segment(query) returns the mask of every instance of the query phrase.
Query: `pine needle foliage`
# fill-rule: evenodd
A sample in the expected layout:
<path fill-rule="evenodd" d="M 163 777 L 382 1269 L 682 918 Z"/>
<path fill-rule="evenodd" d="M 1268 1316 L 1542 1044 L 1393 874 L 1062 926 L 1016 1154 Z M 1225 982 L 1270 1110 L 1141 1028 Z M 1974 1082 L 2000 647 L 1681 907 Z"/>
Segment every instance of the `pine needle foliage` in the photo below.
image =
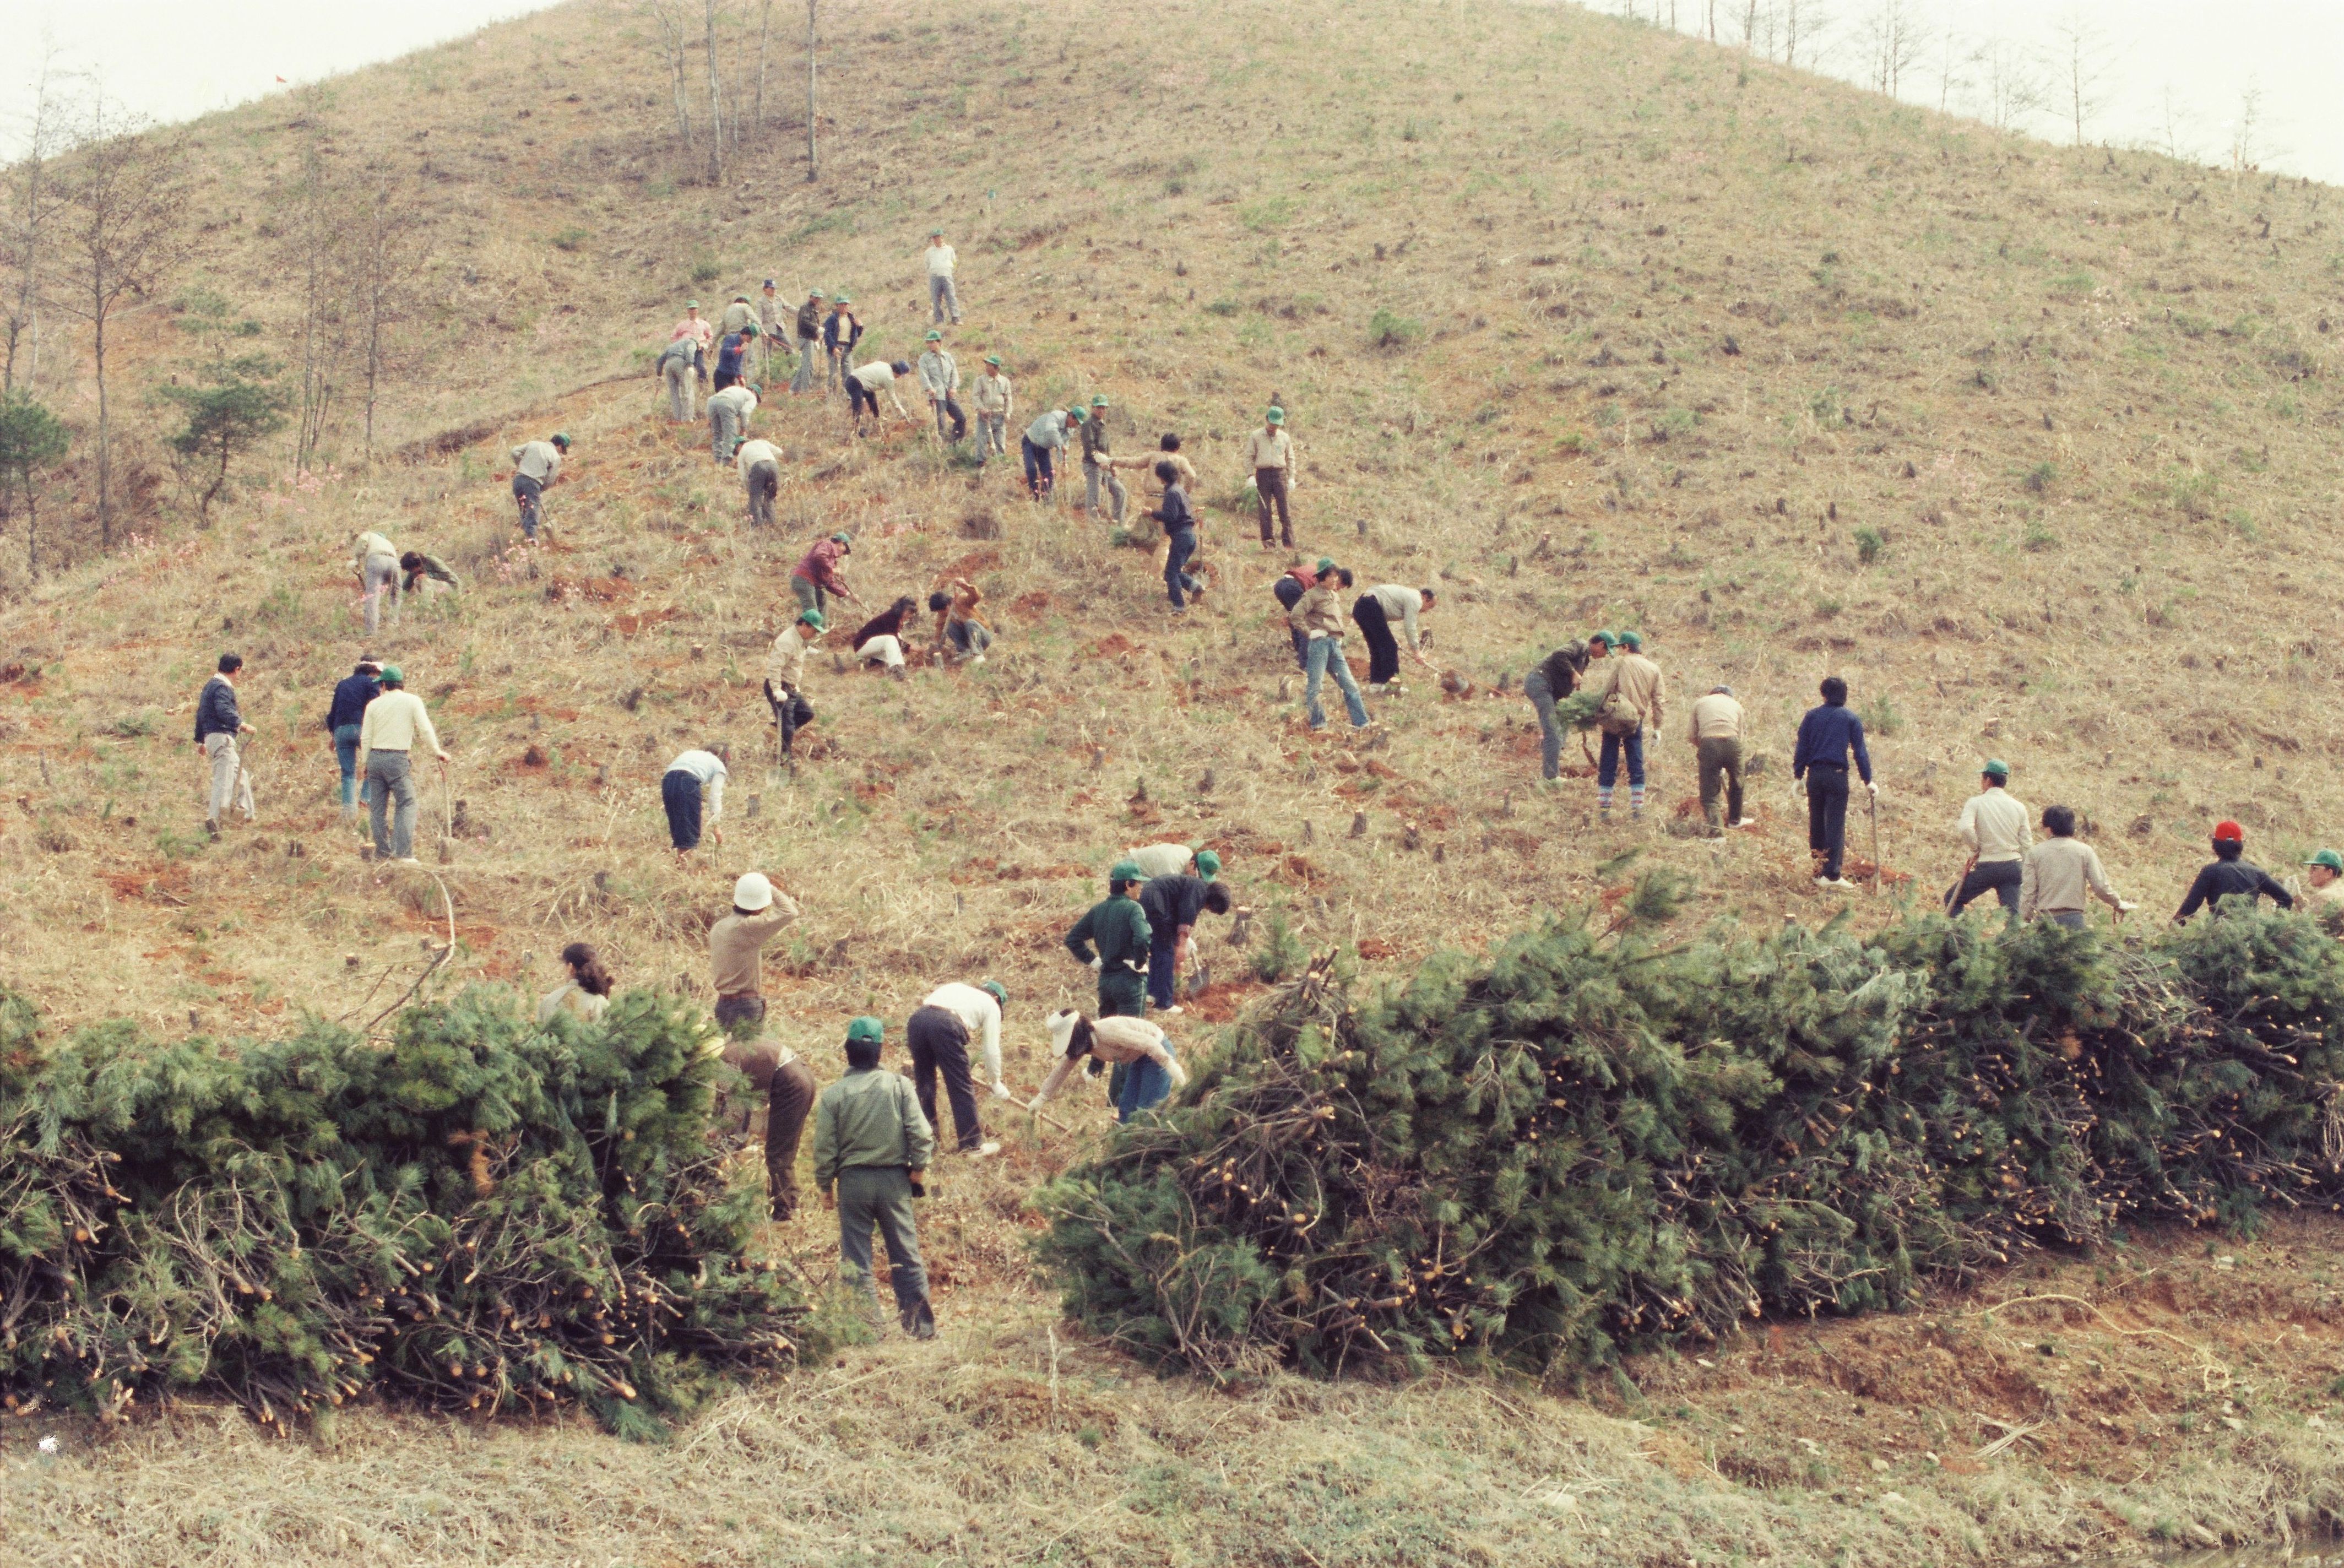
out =
<path fill-rule="evenodd" d="M 2128 1217 L 2245 1227 L 2268 1206 L 2344 1205 L 2344 963 L 2337 943 L 2303 916 L 2243 913 L 2125 948 L 2052 925 L 1993 934 L 1931 914 L 1864 938 L 1838 923 L 1753 936 L 1728 923 L 1679 946 L 1661 946 L 1659 890 L 1646 919 L 1558 922 L 1515 937 L 1485 960 L 1446 955 L 1396 989 L 1359 996 L 1324 957 L 1232 1030 L 1167 1113 L 1122 1128 L 1097 1158 L 1044 1190 L 1041 1256 L 1083 1321 L 1150 1358 L 1222 1373 L 1276 1361 L 1325 1373 L 1454 1357 L 1599 1366 L 1630 1348 L 1713 1339 L 1756 1318 L 1902 1309 L 1929 1280 L 1961 1279 L 2035 1248 L 2094 1243 Z"/>
<path fill-rule="evenodd" d="M 369 1393 L 429 1407 L 493 1413 L 583 1406 L 615 1432 L 655 1437 L 718 1368 L 782 1365 L 794 1356 L 803 1302 L 747 1250 L 763 1211 L 762 1176 L 710 1142 L 711 1111 L 726 1075 L 703 1014 L 647 991 L 620 996 L 601 1022 L 534 1026 L 508 991 L 482 987 L 402 1015 L 389 1048 L 315 1019 L 286 1041 L 148 1045 L 123 1024 L 86 1029 L 50 1049 L 23 999 L 0 994 L 0 1401 L 14 1411 L 55 1404 L 110 1416 L 183 1389 L 225 1391 L 268 1423 L 318 1417 Z"/>

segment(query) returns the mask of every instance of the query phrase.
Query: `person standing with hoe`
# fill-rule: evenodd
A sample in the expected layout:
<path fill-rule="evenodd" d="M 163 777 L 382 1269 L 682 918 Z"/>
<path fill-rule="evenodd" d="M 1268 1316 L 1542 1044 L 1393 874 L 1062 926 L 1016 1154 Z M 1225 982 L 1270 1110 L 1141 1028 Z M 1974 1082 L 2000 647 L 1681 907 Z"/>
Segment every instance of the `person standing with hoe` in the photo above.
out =
<path fill-rule="evenodd" d="M 813 720 L 813 710 L 803 693 L 806 653 L 826 629 L 825 618 L 818 609 L 803 609 L 794 622 L 777 635 L 767 658 L 763 689 L 777 727 L 779 759 L 784 765 L 792 762 L 794 734 Z"/>
<path fill-rule="evenodd" d="M 1128 492 L 1114 470 L 1110 434 L 1106 415 L 1110 403 L 1104 395 L 1095 395 L 1091 400 L 1089 416 L 1080 425 L 1082 461 L 1086 485 L 1086 511 L 1095 519 L 1100 513 L 1100 494 L 1103 488 L 1112 503 L 1111 521 L 1119 525 L 1124 521 Z"/>
<path fill-rule="evenodd" d="M 813 545 L 792 571 L 791 584 L 802 609 L 828 612 L 828 596 L 834 595 L 849 603 L 862 603 L 845 582 L 839 563 L 853 552 L 853 536 L 844 531 L 833 534 Z"/>
<path fill-rule="evenodd" d="M 756 307 L 760 329 L 760 380 L 766 385 L 772 385 L 772 357 L 784 324 L 783 311 L 787 309 L 778 297 L 774 278 L 766 278 L 763 283 Z"/>
<path fill-rule="evenodd" d="M 943 230 L 931 231 L 929 246 L 924 257 L 932 302 L 932 325 L 941 326 L 945 323 L 948 312 L 951 324 L 959 325 L 962 320 L 961 309 L 957 302 L 955 280 L 956 256 L 954 248 L 945 243 Z"/>
<path fill-rule="evenodd" d="M 1260 541 L 1264 551 L 1273 550 L 1272 514 L 1275 510 L 1283 544 L 1290 549 L 1295 543 L 1288 506 L 1296 474 L 1296 453 L 1290 436 L 1284 430 L 1285 411 L 1274 405 L 1266 410 L 1263 427 L 1249 433 L 1245 449 L 1249 461 L 1257 491 Z"/>
<path fill-rule="evenodd" d="M 847 295 L 840 294 L 834 297 L 832 311 L 823 323 L 822 339 L 828 362 L 828 389 L 834 392 L 844 389 L 852 354 L 863 333 L 863 325 L 848 308 L 852 301 Z"/>
<path fill-rule="evenodd" d="M 977 457 L 981 465 L 995 456 L 1006 457 L 1005 430 L 1014 417 L 1014 389 L 998 356 L 989 355 L 983 359 L 987 370 L 978 376 L 973 386 L 973 403 L 978 428 Z"/>
<path fill-rule="evenodd" d="M 1877 789 L 1860 718 L 1846 707 L 1847 688 L 1844 680 L 1834 675 L 1821 683 L 1822 703 L 1804 713 L 1798 733 L 1793 762 L 1793 784 L 1803 780 L 1808 808 L 1810 847 L 1816 863 L 1815 885 L 1838 892 L 1856 886 L 1841 875 L 1845 848 L 1845 817 L 1849 791 L 1850 755 L 1872 801 L 1876 802 Z"/>
<path fill-rule="evenodd" d="M 1962 876 L 1945 895 L 1944 902 L 1948 916 L 1958 916 L 1970 902 L 1991 890 L 2015 924 L 2020 919 L 2025 860 L 2033 845 L 2028 809 L 2007 792 L 2010 767 L 1997 758 L 1985 763 L 1980 774 L 1980 793 L 1965 802 L 1955 830 L 1972 853 Z"/>
<path fill-rule="evenodd" d="M 966 435 L 966 418 L 955 399 L 960 381 L 955 358 L 945 348 L 941 332 L 932 329 L 925 336 L 926 347 L 917 363 L 917 373 L 924 392 L 930 402 L 939 438 L 955 445 Z M 951 421 L 950 434 L 946 434 L 946 418 Z"/>

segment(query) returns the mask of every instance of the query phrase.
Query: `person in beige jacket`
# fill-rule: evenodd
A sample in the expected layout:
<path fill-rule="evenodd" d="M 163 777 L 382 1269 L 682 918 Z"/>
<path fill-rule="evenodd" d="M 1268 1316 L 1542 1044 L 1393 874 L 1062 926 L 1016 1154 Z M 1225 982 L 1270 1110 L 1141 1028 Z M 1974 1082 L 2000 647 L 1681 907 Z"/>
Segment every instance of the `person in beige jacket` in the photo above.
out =
<path fill-rule="evenodd" d="M 1979 794 L 1966 800 L 1955 830 L 1972 853 L 1961 880 L 1945 895 L 1947 914 L 1957 917 L 1970 902 L 1991 890 L 2012 918 L 2020 918 L 2023 862 L 2033 843 L 2027 808 L 2007 792 L 2010 767 L 1999 759 L 1989 759 L 1981 769 Z"/>
<path fill-rule="evenodd" d="M 1712 836 L 1721 835 L 1720 795 L 1725 796 L 1724 826 L 1739 828 L 1751 825 L 1743 817 L 1743 797 L 1742 744 L 1744 724 L 1743 710 L 1728 685 L 1718 684 L 1692 705 L 1688 737 L 1696 753 L 1701 804 Z"/>
<path fill-rule="evenodd" d="M 1609 722 L 1601 723 L 1602 738 L 1598 774 L 1599 815 L 1610 818 L 1618 774 L 1623 756 L 1630 780 L 1632 818 L 1642 820 L 1646 785 L 1643 738 L 1647 727 L 1658 732 L 1663 720 L 1663 679 L 1659 666 L 1642 653 L 1641 633 L 1629 630 L 1615 639 L 1619 651 L 1608 662 L 1612 667 L 1600 702 L 1608 703 L 1616 692 L 1638 721 L 1632 728 L 1621 728 Z"/>
<path fill-rule="evenodd" d="M 1273 549 L 1272 515 L 1274 507 L 1284 545 L 1290 548 L 1295 544 L 1288 504 L 1296 476 L 1297 454 L 1290 436 L 1283 430 L 1285 416 L 1282 408 L 1273 406 L 1266 410 L 1264 426 L 1248 433 L 1244 448 L 1257 491 L 1258 528 L 1263 550 Z"/>
<path fill-rule="evenodd" d="M 1155 1107 L 1188 1079 L 1164 1030 L 1140 1017 L 1117 1017 L 1091 1019 L 1071 1009 L 1050 1014 L 1045 1021 L 1052 1041 L 1053 1068 L 1027 1108 L 1037 1110 L 1059 1092 L 1077 1064 L 1088 1056 L 1108 1064 L 1129 1067 L 1117 1104 L 1117 1121 L 1127 1122 L 1138 1112 Z"/>
<path fill-rule="evenodd" d="M 1349 589 L 1354 580 L 1348 569 L 1320 570 L 1312 586 L 1301 597 L 1288 615 L 1289 629 L 1305 642 L 1306 709 L 1309 728 L 1315 732 L 1326 728 L 1327 719 L 1319 700 L 1322 679 L 1331 671 L 1343 696 L 1352 727 L 1362 730 L 1370 723 L 1358 683 L 1349 667 L 1342 645 L 1346 622 L 1337 596 L 1338 588 Z"/>
<path fill-rule="evenodd" d="M 2062 926 L 2081 929 L 2086 924 L 2086 899 L 2087 892 L 2109 905 L 2120 917 L 2137 906 L 2122 899 L 2109 884 L 2095 849 L 2074 837 L 2076 818 L 2071 808 L 2056 804 L 2046 809 L 2041 819 L 2049 839 L 2028 849 L 2024 859 L 2016 913 L 2021 923 L 2045 917 Z"/>
<path fill-rule="evenodd" d="M 785 757 L 791 754 L 795 733 L 812 721 L 813 711 L 803 693 L 806 653 L 827 628 L 822 611 L 807 608 L 776 638 L 769 653 L 764 674 L 764 693 L 780 733 L 781 750 Z"/>

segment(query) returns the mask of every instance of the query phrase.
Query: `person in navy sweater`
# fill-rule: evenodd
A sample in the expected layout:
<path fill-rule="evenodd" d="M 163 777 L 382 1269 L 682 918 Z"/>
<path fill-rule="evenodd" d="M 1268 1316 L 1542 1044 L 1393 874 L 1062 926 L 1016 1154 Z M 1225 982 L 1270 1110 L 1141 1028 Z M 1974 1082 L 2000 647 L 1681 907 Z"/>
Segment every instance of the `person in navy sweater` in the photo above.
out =
<path fill-rule="evenodd" d="M 380 663 L 369 655 L 359 660 L 351 674 L 337 683 L 325 727 L 332 733 L 340 775 L 341 816 L 346 822 L 356 820 L 358 804 L 356 763 L 361 725 L 366 706 L 380 694 Z"/>
<path fill-rule="evenodd" d="M 1817 858 L 1816 885 L 1844 890 L 1855 885 L 1842 876 L 1848 798 L 1850 756 L 1867 791 L 1875 800 L 1878 794 L 1860 719 L 1845 707 L 1847 690 L 1844 681 L 1834 675 L 1821 683 L 1822 705 L 1810 709 L 1802 719 L 1793 761 L 1793 782 L 1804 780 L 1807 799 L 1811 850 Z"/>

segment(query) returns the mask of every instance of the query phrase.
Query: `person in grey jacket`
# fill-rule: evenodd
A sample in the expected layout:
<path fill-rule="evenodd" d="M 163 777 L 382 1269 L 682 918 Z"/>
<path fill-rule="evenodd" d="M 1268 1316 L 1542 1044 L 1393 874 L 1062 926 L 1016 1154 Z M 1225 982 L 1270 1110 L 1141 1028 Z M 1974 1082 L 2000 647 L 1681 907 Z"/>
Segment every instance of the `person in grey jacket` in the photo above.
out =
<path fill-rule="evenodd" d="M 921 388 L 932 405 L 939 437 L 955 444 L 966 436 L 966 419 L 955 396 L 960 382 L 955 359 L 944 346 L 941 332 L 931 329 L 925 336 L 926 348 L 916 363 Z M 948 416 L 952 423 L 947 436 L 945 424 Z"/>
<path fill-rule="evenodd" d="M 891 1280 L 903 1330 L 914 1339 L 934 1338 L 935 1327 L 911 1200 L 924 1194 L 923 1179 L 935 1150 L 934 1132 L 909 1078 L 880 1068 L 884 1024 L 867 1015 L 849 1023 L 845 1042 L 846 1075 L 823 1090 L 815 1106 L 814 1180 L 824 1208 L 838 1212 L 843 1280 L 852 1289 L 859 1286 L 877 1307 L 872 1249 L 873 1229 L 881 1231 L 891 1263 Z"/>
<path fill-rule="evenodd" d="M 697 386 L 703 369 L 701 346 L 693 338 L 682 337 L 669 341 L 655 361 L 655 368 L 666 387 L 670 421 L 680 423 L 694 420 Z"/>

